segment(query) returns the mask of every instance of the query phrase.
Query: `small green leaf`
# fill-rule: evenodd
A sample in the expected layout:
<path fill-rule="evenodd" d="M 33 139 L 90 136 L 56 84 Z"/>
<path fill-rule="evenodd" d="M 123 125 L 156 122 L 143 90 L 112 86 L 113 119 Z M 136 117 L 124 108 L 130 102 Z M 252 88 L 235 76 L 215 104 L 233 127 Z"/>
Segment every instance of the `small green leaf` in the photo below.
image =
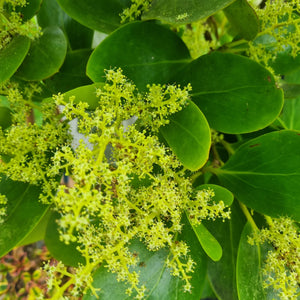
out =
<path fill-rule="evenodd" d="M 4 130 L 9 127 L 11 126 L 12 122 L 12 118 L 11 114 L 12 112 L 9 108 L 4 106 L 0 106 L 0 128 L 1 126 L 3 131 Z"/>
<path fill-rule="evenodd" d="M 15 36 L 12 40 L 4 49 L 0 50 L 0 83 L 3 82 L 11 77 L 16 71 L 23 61 L 30 47 L 30 42 L 29 38 L 22 36 Z"/>
<path fill-rule="evenodd" d="M 184 293 L 183 288 L 184 281 L 170 274 L 170 270 L 166 266 L 165 260 L 170 256 L 170 252 L 164 249 L 154 252 L 150 252 L 140 241 L 136 240 L 132 241 L 129 247 L 131 251 L 138 254 L 139 262 L 132 270 L 138 272 L 141 284 L 145 284 L 146 288 L 145 294 L 147 299 L 155 299 L 167 300 L 171 299 L 184 300 L 189 300 L 200 299 L 205 279 L 206 269 L 206 257 L 193 231 L 185 217 L 185 225 L 182 233 L 180 237 L 186 241 L 190 248 L 190 254 L 196 263 L 196 267 L 194 271 L 191 275 L 192 293 Z M 117 282 L 115 274 L 107 272 L 107 268 L 103 266 L 94 273 L 93 280 L 93 287 L 102 289 L 97 294 L 103 300 L 116 300 L 133 299 L 134 295 L 126 297 L 125 292 L 128 286 L 121 282 Z M 95 300 L 97 299 L 89 290 L 82 300 Z"/>
<path fill-rule="evenodd" d="M 125 8 L 130 6 L 131 3 L 130 0 L 87 0 L 83 1 L 79 0 L 56 0 L 59 4 L 67 14 L 80 23 L 90 28 L 101 32 L 108 33 L 114 30 L 120 26 L 121 19 L 120 15 Z"/>
<path fill-rule="evenodd" d="M 215 196 L 213 197 L 213 201 L 216 202 L 223 201 L 226 206 L 228 206 L 232 205 L 234 198 L 233 194 L 230 191 L 223 187 L 219 185 L 211 184 L 204 184 L 197 187 L 196 190 L 211 189 L 214 191 Z"/>
<path fill-rule="evenodd" d="M 241 146 L 230 158 L 221 169 L 216 169 L 216 174 L 223 185 L 232 191 L 235 196 L 247 206 L 261 213 L 274 217 L 285 216 L 289 216 L 297 221 L 300 221 L 300 204 L 299 200 L 300 188 L 300 151 L 300 132 L 285 130 L 265 134 L 257 138 L 251 140 Z"/>
<path fill-rule="evenodd" d="M 176 34 L 165 27 L 151 22 L 134 22 L 123 26 L 111 34 L 99 44 L 92 54 L 88 62 L 87 69 L 87 75 L 95 82 L 100 82 L 105 80 L 105 75 L 104 70 L 114 68 L 122 68 L 126 76 L 133 81 L 140 90 L 145 90 L 147 84 L 158 83 L 168 83 L 173 74 L 181 67 L 185 65 L 186 61 L 190 59 L 189 52 L 187 48 L 183 42 Z"/>
<path fill-rule="evenodd" d="M 237 287 L 239 299 L 244 300 L 250 300 L 257 299 L 262 300 L 266 299 L 263 288 L 262 284 L 262 280 L 260 247 L 257 245 L 250 245 L 248 242 L 248 237 L 253 235 L 253 231 L 249 222 L 245 226 L 242 233 L 240 241 L 238 250 L 237 263 Z"/>
<path fill-rule="evenodd" d="M 72 266 L 76 267 L 79 263 L 81 264 L 85 264 L 85 260 L 81 253 L 75 248 L 79 245 L 76 243 L 71 243 L 67 246 L 64 242 L 60 241 L 58 229 L 58 225 L 56 221 L 61 216 L 57 213 L 53 212 L 50 217 L 47 227 L 44 240 L 48 250 L 54 258 L 61 261 L 68 266 Z"/>
<path fill-rule="evenodd" d="M 203 19 L 211 15 L 224 8 L 235 0 L 200 0 L 196 1 L 192 0 L 152 0 L 150 9 L 141 17 L 145 20 L 154 19 L 161 20 L 168 23 L 175 24 L 185 24 L 196 21 L 200 19 Z"/>
<path fill-rule="evenodd" d="M 48 27 L 44 29 L 43 34 L 39 39 L 33 41 L 28 54 L 22 64 L 19 68 L 16 74 L 21 79 L 30 81 L 37 80 L 41 80 L 46 78 L 52 75 L 57 72 L 63 63 L 66 55 L 67 47 L 67 43 L 64 34 L 59 27 Z"/>
<path fill-rule="evenodd" d="M 196 226 L 191 225 L 203 249 L 206 253 L 213 261 L 217 261 L 221 259 L 222 255 L 222 249 L 220 245 L 216 239 L 214 237 L 207 229 L 203 224 L 199 224 L 201 225 L 194 225 Z"/>
<path fill-rule="evenodd" d="M 184 84 L 191 83 L 192 87 L 192 99 L 202 111 L 207 119 L 211 127 L 222 132 L 235 134 L 256 131 L 265 127 L 272 123 L 280 113 L 283 103 L 283 94 L 281 90 L 277 88 L 275 81 L 271 73 L 259 64 L 247 58 L 237 55 L 226 53 L 215 52 L 202 56 L 189 64 L 174 76 L 174 81 Z"/>
<path fill-rule="evenodd" d="M 204 116 L 197 106 L 193 102 L 189 101 L 187 106 L 180 111 L 174 114 L 169 117 L 170 123 L 160 128 L 160 131 L 165 139 L 181 162 L 185 167 L 193 171 L 194 171 L 202 167 L 208 159 L 211 141 L 210 134 L 210 128 Z"/>
<path fill-rule="evenodd" d="M 236 262 L 239 242 L 243 227 L 246 222 L 236 200 L 231 207 L 231 219 L 224 222 L 222 220 L 210 221 L 204 221 L 203 223 L 218 241 L 223 249 L 223 253 L 222 257 L 219 261 L 215 262 L 211 260 L 208 260 L 208 265 L 207 274 L 213 290 L 215 293 L 218 299 L 227 300 L 238 300 L 236 281 Z"/>
<path fill-rule="evenodd" d="M 68 52 L 66 56 L 65 60 L 59 71 L 50 78 L 44 81 L 46 86 L 51 92 L 51 94 L 56 94 L 60 92 L 63 93 L 83 85 L 87 85 L 93 83 L 86 75 L 86 65 L 89 57 L 92 51 L 88 49 L 83 49 L 81 50 L 77 50 Z"/>
<path fill-rule="evenodd" d="M 247 40 L 251 40 L 255 38 L 259 31 L 259 21 L 254 10 L 246 0 L 236 0 L 230 5 L 224 9 L 224 12 L 231 24 L 243 38 Z"/>
<path fill-rule="evenodd" d="M 29 236 L 36 226 L 47 212 L 49 206 L 39 203 L 39 196 L 41 192 L 41 187 L 11 180 L 2 177 L 0 183 L 0 193 L 6 196 L 8 201 L 7 208 L 7 213 L 4 219 L 4 223 L 1 224 L 0 237 L 0 257 L 6 254 L 28 236 Z"/>

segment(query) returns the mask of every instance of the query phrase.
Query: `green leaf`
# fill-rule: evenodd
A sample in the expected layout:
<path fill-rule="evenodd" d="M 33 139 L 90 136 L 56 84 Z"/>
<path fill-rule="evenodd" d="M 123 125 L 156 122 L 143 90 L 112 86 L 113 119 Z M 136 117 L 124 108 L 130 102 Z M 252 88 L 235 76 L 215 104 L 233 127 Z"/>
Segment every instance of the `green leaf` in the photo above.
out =
<path fill-rule="evenodd" d="M 94 34 L 94 31 L 84 26 L 68 16 L 69 15 L 65 15 L 64 22 L 64 28 L 67 35 L 70 46 L 72 50 L 80 49 L 84 49 L 85 48 L 89 49 L 91 48 Z"/>
<path fill-rule="evenodd" d="M 43 28 L 54 26 L 58 26 L 62 29 L 63 29 L 64 23 L 64 18 L 65 14 L 64 12 L 58 4 L 56 0 L 43 0 L 42 3 L 39 13 L 37 15 L 38 24 Z"/>
<path fill-rule="evenodd" d="M 95 84 L 84 86 L 82 86 L 64 93 L 64 99 L 67 100 L 67 98 L 72 97 L 70 96 L 75 96 L 74 103 L 85 102 L 89 103 L 89 109 L 94 110 L 99 106 L 99 97 L 96 96 L 96 89 L 104 85 L 102 84 L 104 83 L 95 83 Z"/>
<path fill-rule="evenodd" d="M 170 123 L 160 128 L 160 131 L 165 139 L 181 162 L 185 167 L 193 171 L 194 171 L 202 167 L 208 159 L 211 141 L 210 134 L 210 128 L 204 116 L 197 106 L 193 102 L 189 101 L 187 106 L 180 111 L 170 116 L 169 119 Z"/>
<path fill-rule="evenodd" d="M 253 231 L 251 226 L 249 222 L 245 226 L 242 233 L 240 241 L 238 250 L 237 263 L 237 287 L 239 299 L 244 300 L 250 300 L 257 299 L 262 300 L 266 299 L 263 288 L 262 283 L 261 260 L 260 247 L 257 245 L 250 245 L 248 242 L 248 237 L 253 235 Z"/>
<path fill-rule="evenodd" d="M 0 183 L 0 193 L 6 196 L 8 201 L 7 208 L 7 213 L 4 219 L 4 223 L 1 224 L 0 237 L 0 258 L 16 246 L 30 234 L 46 213 L 48 209 L 48 205 L 44 205 L 39 202 L 39 196 L 41 192 L 41 187 L 21 182 L 14 181 L 2 177 Z"/>
<path fill-rule="evenodd" d="M 221 169 L 216 169 L 216 174 L 223 185 L 233 192 L 234 195 L 247 206 L 261 213 L 274 217 L 285 216 L 289 216 L 297 221 L 300 221 L 300 204 L 299 200 L 300 188 L 300 151 L 300 132 L 285 130 L 283 131 L 271 132 L 249 141 L 240 147 L 225 164 Z"/>
<path fill-rule="evenodd" d="M 32 42 L 29 52 L 27 56 L 18 70 L 16 74 L 21 79 L 30 81 L 37 80 L 41 80 L 51 76 L 52 75 L 57 72 L 63 63 L 66 55 L 67 45 L 65 37 L 63 31 L 58 27 L 48 27 L 44 29 L 43 34 L 40 38 Z"/>
<path fill-rule="evenodd" d="M 150 9 L 141 17 L 146 20 L 153 19 L 163 20 L 162 21 L 173 24 L 185 24 L 196 21 L 200 19 L 203 19 L 214 14 L 216 12 L 224 8 L 235 0 L 200 0 L 196 1 L 192 0 L 152 0 Z"/>
<path fill-rule="evenodd" d="M 100 82 L 105 80 L 104 74 L 104 69 L 118 68 L 119 67 L 123 69 L 125 75 L 135 83 L 139 89 L 145 90 L 147 84 L 156 83 L 167 83 L 171 77 L 180 67 L 184 66 L 186 61 L 190 58 L 188 49 L 180 38 L 176 34 L 165 27 L 151 22 L 132 22 L 118 29 L 101 42 L 92 54 L 88 62 L 87 69 L 87 75 L 95 82 Z"/>
<path fill-rule="evenodd" d="M 131 269 L 140 272 L 140 282 L 146 286 L 146 290 L 145 294 L 147 299 L 156 300 L 167 300 L 171 299 L 182 300 L 189 300 L 200 299 L 205 279 L 206 269 L 206 260 L 205 255 L 202 250 L 193 231 L 186 222 L 181 237 L 186 241 L 190 248 L 190 254 L 196 263 L 196 267 L 191 279 L 192 289 L 192 293 L 183 293 L 183 281 L 177 277 L 171 276 L 170 271 L 166 266 L 165 261 L 171 253 L 165 249 L 154 252 L 148 251 L 144 244 L 137 240 L 132 241 L 129 247 L 131 251 L 138 254 L 139 262 L 137 266 Z M 133 296 L 125 296 L 126 286 L 123 282 L 117 282 L 115 274 L 108 273 L 106 268 L 102 265 L 94 274 L 93 287 L 102 289 L 97 293 L 102 300 L 118 300 L 133 299 Z M 98 299 L 89 292 L 83 298 L 83 300 Z"/>
<path fill-rule="evenodd" d="M 236 0 L 230 5 L 224 9 L 224 13 L 231 24 L 243 38 L 247 40 L 251 40 L 255 38 L 259 31 L 259 21 L 256 14 L 254 10 L 246 0 Z"/>
<path fill-rule="evenodd" d="M 280 113 L 283 103 L 283 94 L 281 90 L 276 87 L 275 81 L 270 72 L 257 63 L 247 58 L 238 55 L 216 52 L 202 56 L 189 64 L 174 77 L 174 81 L 184 84 L 191 83 L 192 87 L 192 99 L 198 106 L 204 114 L 212 128 L 222 132 L 235 134 L 256 131 L 265 127 L 272 123 Z"/>
<path fill-rule="evenodd" d="M 76 243 L 71 243 L 67 245 L 64 242 L 60 241 L 58 229 L 58 225 L 56 221 L 60 216 L 57 212 L 53 212 L 50 217 L 46 231 L 44 240 L 48 250 L 54 258 L 61 261 L 68 266 L 72 266 L 76 267 L 80 263 L 85 265 L 85 260 L 81 253 L 75 248 L 79 245 Z"/>
<path fill-rule="evenodd" d="M 34 15 L 36 15 L 40 8 L 42 0 L 27 0 L 26 3 L 27 3 L 26 6 L 22 7 L 18 6 L 16 8 L 16 12 L 18 12 L 21 14 L 23 22 L 24 21 L 30 20 Z"/>
<path fill-rule="evenodd" d="M 72 51 L 67 53 L 65 60 L 62 66 L 56 74 L 50 78 L 44 81 L 46 86 L 51 92 L 51 94 L 56 94 L 60 92 L 63 93 L 83 85 L 87 85 L 93 82 L 85 75 L 86 69 L 86 65 L 89 57 L 92 51 L 88 49 L 83 50 L 78 50 Z"/>
<path fill-rule="evenodd" d="M 239 242 L 243 227 L 246 222 L 236 200 L 231 207 L 231 219 L 224 222 L 222 220 L 210 221 L 205 221 L 204 224 L 220 244 L 223 250 L 222 258 L 216 262 L 208 260 L 208 265 L 207 274 L 213 290 L 219 299 L 226 300 L 236 300 L 238 299 L 236 283 L 236 261 Z"/>
<path fill-rule="evenodd" d="M 59 4 L 67 14 L 80 23 L 92 29 L 97 30 L 101 32 L 108 33 L 114 30 L 120 26 L 121 19 L 119 15 L 126 7 L 130 6 L 130 0 L 87 0 L 83 1 L 79 0 L 56 0 Z"/>
<path fill-rule="evenodd" d="M 191 225 L 202 247 L 205 252 L 213 261 L 217 261 L 221 259 L 222 255 L 222 249 L 220 245 L 216 239 L 214 237 L 207 229 L 203 224 L 199 224 L 201 225 L 194 225 L 196 226 Z"/>
<path fill-rule="evenodd" d="M 11 114 L 12 112 L 9 108 L 4 106 L 0 106 L 0 128 L 1 126 L 3 131 L 4 130 L 9 127 L 11 126 L 12 122 L 12 118 Z"/>
<path fill-rule="evenodd" d="M 11 77 L 16 71 L 23 61 L 30 47 L 30 42 L 29 38 L 22 36 L 15 36 L 12 40 L 5 48 L 0 50 L 0 83 L 3 82 Z"/>
<path fill-rule="evenodd" d="M 285 102 L 282 113 L 280 116 L 280 118 L 284 123 L 286 127 L 286 128 L 294 130 L 300 130 L 300 97 L 298 97 L 298 98 L 285 101 Z"/>
<path fill-rule="evenodd" d="M 283 89 L 284 93 L 284 98 L 287 99 L 292 99 L 296 98 L 300 96 L 300 84 L 288 83 L 283 83 L 279 86 Z"/>
<path fill-rule="evenodd" d="M 196 190 L 211 189 L 214 191 L 215 195 L 212 200 L 216 203 L 222 201 L 223 201 L 226 206 L 228 206 L 232 205 L 234 198 L 233 194 L 230 191 L 223 187 L 219 185 L 211 184 L 204 184 L 196 187 Z"/>

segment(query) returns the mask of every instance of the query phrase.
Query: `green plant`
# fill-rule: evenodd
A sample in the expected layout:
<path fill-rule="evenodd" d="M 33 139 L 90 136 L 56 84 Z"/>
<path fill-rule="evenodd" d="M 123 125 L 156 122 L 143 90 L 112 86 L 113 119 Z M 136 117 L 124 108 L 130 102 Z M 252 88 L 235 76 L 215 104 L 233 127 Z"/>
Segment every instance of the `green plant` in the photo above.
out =
<path fill-rule="evenodd" d="M 192 1 L 166 0 L 139 1 L 121 0 L 86 1 L 48 0 L 16 1 L 0 1 L 0 171 L 1 175 L 0 188 L 0 255 L 4 256 L 15 247 L 43 240 L 57 263 L 46 263 L 43 268 L 47 275 L 47 291 L 40 289 L 37 299 L 203 299 L 207 297 L 222 299 L 296 299 L 299 295 L 300 257 L 299 253 L 300 133 L 299 113 L 300 77 L 299 43 L 300 21 L 300 4 L 297 0 L 255 1 L 238 0 Z M 69 122 L 77 119 L 76 132 L 71 133 Z"/>

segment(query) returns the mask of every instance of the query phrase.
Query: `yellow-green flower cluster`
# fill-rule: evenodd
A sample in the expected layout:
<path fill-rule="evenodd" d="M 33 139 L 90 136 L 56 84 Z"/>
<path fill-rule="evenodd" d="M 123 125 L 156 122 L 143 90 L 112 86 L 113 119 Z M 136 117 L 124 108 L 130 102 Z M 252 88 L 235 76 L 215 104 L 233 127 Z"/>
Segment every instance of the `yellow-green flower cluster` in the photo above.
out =
<path fill-rule="evenodd" d="M 132 3 L 131 6 L 123 10 L 123 11 L 120 15 L 121 19 L 121 23 L 124 23 L 128 21 L 133 21 L 138 19 L 141 17 L 142 13 L 148 10 L 151 4 L 152 0 L 131 0 Z"/>
<path fill-rule="evenodd" d="M 254 41 L 249 43 L 249 53 L 252 58 L 267 65 L 270 60 L 274 60 L 276 57 L 276 53 L 288 50 L 294 58 L 300 52 L 300 19 L 299 15 L 300 11 L 300 4 L 299 0 L 292 0 L 288 1 L 280 0 L 268 0 L 265 4 L 264 8 L 255 7 L 255 10 L 260 21 L 261 31 L 258 36 Z"/>
<path fill-rule="evenodd" d="M 199 224 L 203 218 L 227 217 L 222 204 L 214 204 L 211 200 L 213 195 L 212 191 L 202 191 L 194 192 L 190 181 L 186 179 L 181 165 L 170 149 L 160 143 L 155 134 L 159 127 L 168 123 L 168 115 L 181 109 L 188 100 L 190 87 L 181 89 L 175 86 L 150 85 L 145 95 L 140 94 L 132 83 L 128 81 L 119 68 L 116 72 L 111 70 L 106 73 L 107 83 L 96 91 L 99 98 L 99 107 L 94 111 L 87 111 L 88 103 L 74 104 L 74 97 L 65 100 L 63 94 L 55 97 L 56 105 L 64 105 L 63 115 L 69 120 L 78 118 L 78 131 L 84 134 L 93 147 L 88 147 L 82 140 L 75 151 L 68 145 L 58 148 L 52 159 L 52 165 L 48 170 L 48 176 L 52 177 L 63 171 L 72 177 L 74 184 L 73 188 L 60 187 L 53 199 L 56 209 L 61 215 L 58 221 L 61 240 L 66 243 L 75 242 L 79 244 L 78 248 L 87 262 L 80 270 L 81 276 L 89 274 L 94 267 L 105 264 L 108 270 L 117 274 L 117 279 L 129 283 L 127 294 L 135 293 L 136 299 L 143 299 L 147 288 L 139 283 L 139 274 L 130 270 L 130 266 L 136 265 L 138 259 L 128 248 L 132 239 L 142 240 L 150 251 L 156 251 L 163 248 L 169 248 L 170 254 L 167 264 L 172 270 L 172 274 L 185 280 L 185 290 L 190 292 L 191 286 L 189 280 L 194 264 L 189 254 L 188 247 L 184 241 L 180 241 L 176 238 L 182 227 L 181 220 L 182 214 L 185 210 L 194 215 L 194 222 Z M 137 122 L 127 128 L 123 127 L 123 121 L 134 116 L 138 118 Z M 72 283 L 77 276 L 70 275 Z M 60 283 L 52 285 L 55 289 Z M 54 272 L 63 273 L 60 269 Z"/>
<path fill-rule="evenodd" d="M 37 38 L 41 33 L 40 29 L 33 21 L 29 21 L 23 22 L 21 14 L 15 10 L 17 6 L 22 7 L 27 5 L 26 0 L 7 0 L 5 1 L 0 1 L 0 50 L 6 47 L 15 35 L 19 35 L 26 36 L 32 39 Z M 5 8 L 9 8 L 8 10 Z"/>
<path fill-rule="evenodd" d="M 53 189 L 57 188 L 58 182 L 57 178 L 47 176 L 46 171 L 49 168 L 50 158 L 57 149 L 70 140 L 66 123 L 60 121 L 60 117 L 57 113 L 57 109 L 53 101 L 45 101 L 39 108 L 43 116 L 43 125 L 40 126 L 36 123 L 31 123 L 29 120 L 30 114 L 33 114 L 32 107 L 32 101 L 24 99 L 23 94 L 17 89 L 15 84 L 11 84 L 11 88 L 2 89 L 2 92 L 7 91 L 7 98 L 10 104 L 10 107 L 13 112 L 12 118 L 14 123 L 4 131 L 0 128 L 0 153 L 2 160 L 0 167 L 0 172 L 13 180 L 31 183 L 32 184 L 38 184 L 42 183 L 45 193 L 45 201 Z M 31 92 L 27 91 L 27 96 L 36 89 L 34 87 Z"/>
<path fill-rule="evenodd" d="M 4 218 L 6 215 L 6 209 L 7 199 L 5 195 L 1 195 L 0 193 L 0 224 L 4 222 Z M 2 162 L 0 160 L 0 166 Z"/>
<path fill-rule="evenodd" d="M 269 243 L 273 248 L 273 250 L 269 251 L 267 255 L 264 270 L 265 279 L 264 286 L 267 287 L 272 286 L 278 293 L 280 299 L 287 300 L 291 300 L 298 299 L 300 291 L 300 233 L 298 228 L 290 218 L 283 218 L 276 219 L 266 218 L 269 224 L 269 228 L 263 229 L 255 234 L 254 237 L 249 239 L 249 241 L 252 245 L 254 242 L 262 244 L 265 242 Z"/>

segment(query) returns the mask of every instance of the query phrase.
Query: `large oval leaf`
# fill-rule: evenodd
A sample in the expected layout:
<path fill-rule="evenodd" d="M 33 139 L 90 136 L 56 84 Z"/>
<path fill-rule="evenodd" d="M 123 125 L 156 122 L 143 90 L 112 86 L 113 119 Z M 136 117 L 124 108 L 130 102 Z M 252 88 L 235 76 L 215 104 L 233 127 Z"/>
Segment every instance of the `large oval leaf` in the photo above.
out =
<path fill-rule="evenodd" d="M 216 173 L 223 185 L 232 191 L 238 199 L 251 208 L 261 213 L 275 217 L 282 216 L 289 216 L 297 221 L 300 221 L 300 204 L 299 200 L 300 190 L 300 151 L 300 133 L 296 131 L 287 131 L 271 132 L 251 140 L 241 146 L 225 164 L 221 169 L 216 169 Z"/>
<path fill-rule="evenodd" d="M 237 274 L 236 278 L 237 282 L 237 287 L 239 299 L 244 300 L 251 300 L 255 299 L 264 300 L 266 297 L 263 288 L 262 281 L 261 262 L 261 258 L 260 247 L 257 245 L 250 245 L 248 242 L 248 237 L 253 235 L 253 231 L 249 222 L 248 222 L 245 226 L 243 230 L 239 244 L 237 260 Z"/>
<path fill-rule="evenodd" d="M 134 22 L 121 27 L 110 35 L 95 49 L 90 58 L 87 67 L 87 75 L 95 82 L 105 81 L 104 70 L 117 67 L 121 67 L 127 77 L 134 81 L 139 89 L 145 89 L 147 84 L 156 83 L 168 83 L 170 78 L 181 67 L 185 64 L 185 60 L 190 58 L 189 51 L 183 42 L 175 33 L 164 27 L 151 22 Z"/>
<path fill-rule="evenodd" d="M 184 292 L 183 287 L 184 281 L 171 275 L 169 270 L 166 266 L 165 261 L 170 254 L 165 248 L 156 252 L 151 252 L 140 242 L 136 240 L 132 242 L 129 248 L 133 252 L 137 253 L 140 261 L 137 266 L 132 269 L 139 273 L 141 283 L 146 285 L 145 297 L 150 300 L 189 300 L 200 299 L 201 294 L 204 283 L 206 271 L 206 257 L 193 231 L 186 222 L 181 237 L 186 241 L 190 248 L 190 254 L 196 263 L 196 265 L 191 281 L 192 287 L 192 293 Z M 108 273 L 106 268 L 102 266 L 95 272 L 93 286 L 101 289 L 98 294 L 102 300 L 116 300 L 133 299 L 133 296 L 126 296 L 125 293 L 127 286 L 121 282 L 117 282 L 115 274 Z M 89 292 L 83 298 L 83 300 L 94 300 L 98 299 Z"/>
<path fill-rule="evenodd" d="M 30 47 L 30 42 L 29 38 L 22 36 L 15 36 L 12 40 L 4 49 L 0 50 L 0 83 L 3 82 L 11 77 L 16 71 L 23 61 Z"/>
<path fill-rule="evenodd" d="M 282 108 L 283 102 L 283 94 L 281 90 L 276 87 L 275 81 L 270 72 L 257 63 L 245 57 L 226 53 L 215 52 L 202 56 L 189 64 L 174 77 L 174 81 L 179 82 L 184 84 L 191 83 L 193 88 L 192 93 L 192 99 L 199 107 L 207 119 L 211 127 L 219 131 L 227 133 L 244 133 L 258 130 L 267 126 L 273 122 L 279 114 Z"/>
<path fill-rule="evenodd" d="M 170 123 L 160 128 L 160 131 L 165 139 L 181 162 L 185 167 L 193 171 L 194 171 L 202 167 L 208 159 L 211 141 L 209 126 L 204 116 L 197 106 L 193 102 L 189 101 L 187 106 L 180 111 L 170 116 L 169 119 Z"/>
<path fill-rule="evenodd" d="M 232 26 L 236 29 L 240 36 L 247 40 L 251 40 L 255 38 L 259 31 L 259 21 L 257 16 L 254 10 L 250 5 L 247 0 L 237 0 L 224 9 L 225 14 Z"/>
<path fill-rule="evenodd" d="M 64 25 L 64 18 L 66 14 L 65 13 L 58 4 L 56 0 L 43 0 L 41 6 L 39 13 L 37 15 L 38 24 L 43 28 L 54 26 L 58 26 L 62 29 Z"/>
<path fill-rule="evenodd" d="M 168 23 L 177 24 L 184 24 L 192 22 L 201 19 L 205 18 L 224 8 L 235 0 L 200 0 L 196 1 L 192 0 L 153 0 L 150 9 L 143 15 L 143 19 L 158 19 Z"/>
<path fill-rule="evenodd" d="M 43 31 L 43 35 L 32 43 L 31 47 L 27 56 L 18 70 L 16 74 L 18 77 L 24 80 L 41 80 L 46 78 L 52 75 L 57 72 L 63 63 L 66 55 L 67 48 L 67 44 L 63 31 L 58 27 L 48 27 Z"/>
<path fill-rule="evenodd" d="M 130 0 L 87 0 L 83 1 L 79 0 L 59 0 L 57 1 L 66 12 L 69 15 L 80 23 L 92 29 L 97 30 L 101 32 L 108 33 L 114 30 L 120 26 L 121 19 L 120 14 L 126 7 L 130 6 Z"/>
<path fill-rule="evenodd" d="M 88 49 L 80 49 L 82 50 L 71 51 L 67 53 L 65 60 L 59 71 L 50 78 L 45 80 L 46 87 L 50 90 L 52 94 L 63 93 L 65 92 L 83 85 L 87 85 L 93 82 L 85 75 L 86 69 L 86 65 L 89 57 L 92 51 Z"/>
<path fill-rule="evenodd" d="M 48 206 L 44 205 L 39 202 L 39 196 L 41 192 L 41 187 L 11 180 L 10 179 L 2 178 L 0 182 L 0 194 L 5 195 L 8 201 L 7 206 L 7 213 L 4 219 L 4 223 L 1 224 L 0 237 L 0 258 L 7 253 L 13 248 L 22 242 L 32 231 L 46 213 L 48 209 Z"/>

